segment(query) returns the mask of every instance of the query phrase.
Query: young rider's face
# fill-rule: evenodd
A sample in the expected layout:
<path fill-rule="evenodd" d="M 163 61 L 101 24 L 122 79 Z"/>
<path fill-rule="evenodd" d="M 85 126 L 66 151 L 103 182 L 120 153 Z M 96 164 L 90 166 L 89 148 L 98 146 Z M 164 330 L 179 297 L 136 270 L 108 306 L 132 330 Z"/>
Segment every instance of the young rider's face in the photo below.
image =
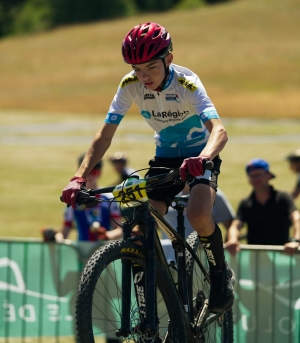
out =
<path fill-rule="evenodd" d="M 163 62 L 161 59 L 157 59 L 159 60 L 156 60 L 141 64 L 132 65 L 133 70 L 134 70 L 137 77 L 144 85 L 147 89 L 154 90 L 160 86 L 164 79 L 165 75 L 165 70 Z M 169 55 L 165 57 L 166 66 L 168 67 L 171 63 L 173 59 L 173 55 L 169 53 Z"/>

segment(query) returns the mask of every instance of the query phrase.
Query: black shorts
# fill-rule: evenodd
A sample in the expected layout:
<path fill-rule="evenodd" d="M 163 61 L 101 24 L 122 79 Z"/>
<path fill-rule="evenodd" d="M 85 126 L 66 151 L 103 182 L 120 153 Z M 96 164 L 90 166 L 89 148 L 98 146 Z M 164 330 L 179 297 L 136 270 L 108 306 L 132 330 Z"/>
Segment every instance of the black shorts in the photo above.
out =
<path fill-rule="evenodd" d="M 166 173 L 171 169 L 180 167 L 186 157 L 174 158 L 169 158 L 159 157 L 155 156 L 154 158 L 149 161 L 150 168 L 148 172 L 145 174 L 145 178 L 161 174 Z M 184 189 L 186 181 L 182 181 L 181 183 L 173 184 L 172 182 L 168 182 L 159 186 L 159 188 L 153 190 L 148 192 L 148 195 L 150 199 L 162 201 L 168 201 L 166 200 L 174 197 Z M 218 184 L 217 183 L 220 172 L 220 168 L 222 160 L 217 156 L 213 159 L 214 165 L 213 170 L 207 170 L 204 175 L 194 178 L 192 182 L 189 183 L 190 189 L 197 184 L 206 184 L 208 185 L 217 191 Z"/>

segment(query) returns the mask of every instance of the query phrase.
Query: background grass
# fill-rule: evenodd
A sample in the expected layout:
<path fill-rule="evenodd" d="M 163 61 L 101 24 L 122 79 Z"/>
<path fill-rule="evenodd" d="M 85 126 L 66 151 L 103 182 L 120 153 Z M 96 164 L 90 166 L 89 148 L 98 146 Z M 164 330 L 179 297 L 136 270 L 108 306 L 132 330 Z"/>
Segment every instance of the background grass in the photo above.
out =
<path fill-rule="evenodd" d="M 64 206 L 59 200 L 60 193 L 76 170 L 77 156 L 87 148 L 91 141 L 96 130 L 102 123 L 104 115 L 97 118 L 91 115 L 76 117 L 68 113 L 39 113 L 29 112 L 1 111 L 0 116 L 1 142 L 0 157 L 2 162 L 0 172 L 1 180 L 1 209 L 0 224 L 2 235 L 7 236 L 40 237 L 39 228 L 44 225 L 51 225 L 57 228 L 61 227 Z M 220 188 L 225 192 L 235 209 L 240 199 L 248 194 L 250 190 L 244 172 L 244 167 L 248 160 L 254 157 L 259 157 L 267 159 L 271 166 L 271 170 L 278 176 L 271 182 L 275 187 L 289 192 L 295 184 L 295 177 L 289 170 L 285 157 L 290 152 L 300 145 L 300 122 L 296 120 L 278 120 L 274 119 L 264 120 L 235 119 L 225 118 L 224 122 L 229 134 L 229 142 L 220 156 L 223 160 L 222 171 L 219 181 Z M 133 116 L 128 115 L 119 127 L 112 145 L 104 159 L 104 167 L 100 185 L 105 186 L 115 183 L 116 176 L 107 158 L 115 151 L 126 151 L 129 155 L 131 166 L 136 169 L 145 168 L 154 154 L 153 133 L 144 121 Z M 38 127 L 37 123 L 43 124 L 48 123 L 56 125 L 54 130 L 52 126 Z M 73 132 L 70 126 L 74 123 L 78 123 L 81 128 L 75 127 Z M 300 206 L 300 198 L 296 203 Z M 19 123 L 17 126 L 10 123 Z"/>
<path fill-rule="evenodd" d="M 175 63 L 186 66 L 198 73 L 226 125 L 230 139 L 221 156 L 223 160 L 220 188 L 225 192 L 235 208 L 239 200 L 250 192 L 244 173 L 244 165 L 250 158 L 259 157 L 267 159 L 277 177 L 272 183 L 278 188 L 290 191 L 295 183 L 295 176 L 290 172 L 284 159 L 287 154 L 300 146 L 300 96 L 300 8 L 298 0 L 238 0 L 219 5 L 159 14 L 150 14 L 137 17 L 57 29 L 47 33 L 9 38 L 0 41 L 0 156 L 1 160 L 0 175 L 0 229 L 3 236 L 39 237 L 39 228 L 43 225 L 52 225 L 58 228 L 61 224 L 63 207 L 59 200 L 61 191 L 75 171 L 77 155 L 86 150 L 96 131 L 102 124 L 106 112 L 120 80 L 131 68 L 121 61 L 120 44 L 126 32 L 136 23 L 150 20 L 160 22 L 173 34 Z M 117 150 L 125 151 L 129 154 L 131 166 L 137 169 L 146 167 L 154 152 L 152 133 L 133 107 L 121 125 L 107 156 Z M 115 176 L 110 165 L 106 160 L 101 185 L 114 184 Z M 45 123 L 56 125 L 42 127 L 29 125 Z"/>
<path fill-rule="evenodd" d="M 174 62 L 188 67 L 199 75 L 220 113 L 224 117 L 291 117 L 298 118 L 300 110 L 300 46 L 299 42 L 300 22 L 300 8 L 298 0 L 238 0 L 214 6 L 206 6 L 193 9 L 141 15 L 137 17 L 55 29 L 47 33 L 10 38 L 0 41 L 0 108 L 15 108 L 84 113 L 106 113 L 112 97 L 120 80 L 130 69 L 121 59 L 121 43 L 127 31 L 139 22 L 156 21 L 164 25 L 172 34 L 174 45 Z"/>

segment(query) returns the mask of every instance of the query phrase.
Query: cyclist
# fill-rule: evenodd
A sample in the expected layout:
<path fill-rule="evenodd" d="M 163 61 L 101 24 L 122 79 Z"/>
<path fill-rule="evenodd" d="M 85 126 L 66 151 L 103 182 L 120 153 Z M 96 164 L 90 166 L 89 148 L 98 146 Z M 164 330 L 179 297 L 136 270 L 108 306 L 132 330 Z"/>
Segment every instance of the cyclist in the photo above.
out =
<path fill-rule="evenodd" d="M 227 309 L 232 305 L 234 297 L 233 289 L 234 279 L 233 273 L 225 261 L 222 237 L 219 227 L 213 222 L 211 214 L 216 192 L 218 175 L 220 171 L 221 160 L 219 154 L 227 142 L 227 134 L 216 110 L 198 76 L 187 68 L 173 64 L 172 43 L 171 36 L 163 26 L 153 22 L 149 22 L 138 25 L 131 29 L 125 37 L 122 44 L 122 53 L 124 61 L 134 69 L 123 78 L 114 97 L 102 128 L 97 132 L 93 141 L 87 152 L 83 162 L 76 173 L 62 193 L 63 200 L 75 207 L 77 195 L 81 185 L 85 184 L 87 175 L 97 161 L 101 159 L 109 147 L 118 126 L 133 102 L 137 105 L 141 114 L 155 132 L 156 153 L 154 158 L 149 161 L 150 168 L 145 177 L 166 172 L 156 167 L 179 168 L 182 184 L 166 184 L 163 190 L 154 190 L 149 193 L 150 201 L 163 216 L 166 212 L 169 205 L 166 199 L 178 194 L 185 186 L 187 172 L 196 178 L 189 184 L 191 191 L 187 211 L 187 216 L 191 224 L 198 234 L 207 256 L 210 269 L 211 290 L 210 295 L 210 310 L 214 312 Z M 214 160 L 214 170 L 204 170 L 203 164 L 208 160 Z"/>

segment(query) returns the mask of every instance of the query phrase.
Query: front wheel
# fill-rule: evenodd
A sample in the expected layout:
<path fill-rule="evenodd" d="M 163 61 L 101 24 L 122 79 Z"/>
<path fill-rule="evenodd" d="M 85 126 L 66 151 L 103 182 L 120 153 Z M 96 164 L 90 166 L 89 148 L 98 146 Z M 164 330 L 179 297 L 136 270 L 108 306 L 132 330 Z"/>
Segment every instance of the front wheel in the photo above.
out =
<path fill-rule="evenodd" d="M 77 339 L 78 343 L 83 343 L 102 342 L 102 338 L 107 338 L 114 339 L 118 342 L 143 343 L 181 343 L 186 342 L 186 334 L 181 304 L 178 298 L 174 284 L 158 262 L 156 264 L 156 274 L 155 279 L 156 283 L 157 319 L 156 317 L 157 329 L 155 335 L 150 336 L 139 330 L 139 325 L 141 321 L 141 312 L 136 295 L 131 271 L 127 277 L 131 277 L 131 302 L 125 305 L 129 312 L 130 324 L 130 333 L 124 337 L 117 337 L 116 332 L 121 328 L 122 304 L 122 282 L 125 282 L 126 276 L 122 277 L 122 261 L 128 261 L 135 266 L 139 265 L 145 273 L 145 262 L 144 258 L 145 254 L 143 247 L 128 241 L 116 241 L 108 244 L 102 247 L 95 252 L 89 260 L 82 274 L 78 291 L 76 307 L 76 323 Z"/>
<path fill-rule="evenodd" d="M 210 283 L 205 277 L 199 266 L 195 261 L 190 252 L 186 249 L 187 288 L 188 286 L 189 299 L 189 303 L 192 304 L 191 313 L 192 320 L 194 320 L 204 304 L 205 299 L 209 299 Z M 231 343 L 234 341 L 233 326 L 233 318 L 232 309 L 230 309 L 206 327 L 203 333 L 203 336 L 199 337 L 198 342 L 201 343 Z M 193 232 L 187 237 L 186 241 L 198 257 L 204 267 L 207 269 L 208 265 L 206 256 L 204 250 L 201 245 L 197 232 Z"/>

